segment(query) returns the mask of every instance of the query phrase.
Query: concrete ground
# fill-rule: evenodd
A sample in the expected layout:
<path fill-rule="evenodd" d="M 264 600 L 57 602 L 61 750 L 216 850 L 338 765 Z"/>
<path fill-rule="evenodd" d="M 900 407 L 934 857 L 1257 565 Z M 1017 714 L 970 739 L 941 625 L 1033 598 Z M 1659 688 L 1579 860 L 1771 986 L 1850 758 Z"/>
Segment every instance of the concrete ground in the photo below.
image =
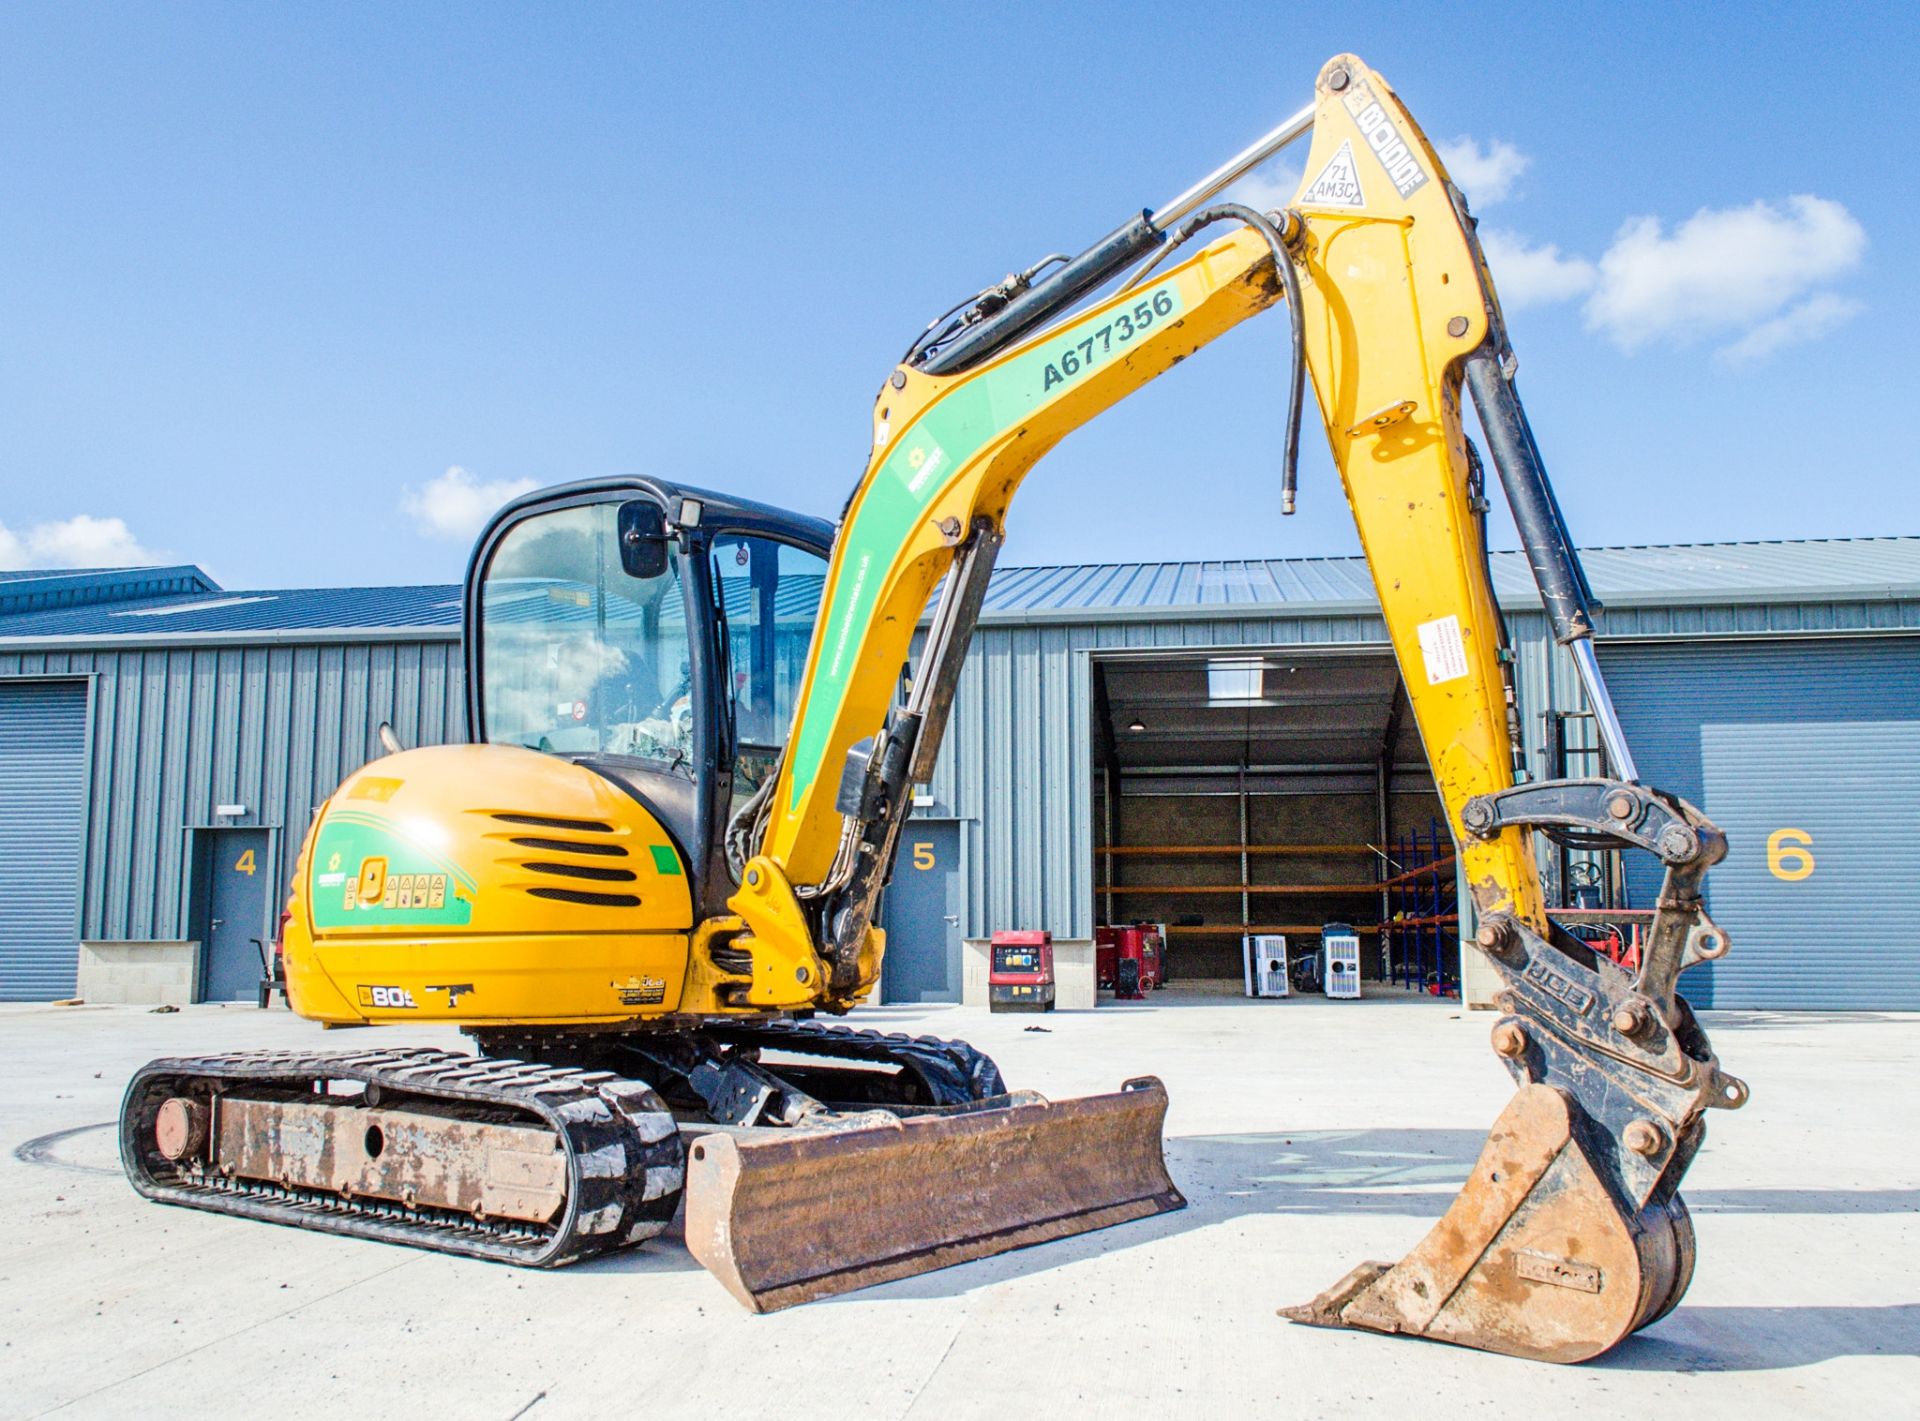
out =
<path fill-rule="evenodd" d="M 1485 1044 L 1490 1018 L 1444 1003 L 1205 1000 L 1163 993 L 1148 1004 L 1034 1019 L 949 1008 L 875 1008 L 858 1014 L 872 1024 L 967 1037 L 997 1056 L 1010 1082 L 1060 1097 L 1115 1088 L 1126 1075 L 1157 1072 L 1172 1092 L 1168 1154 L 1189 1210 L 759 1318 L 744 1313 L 669 1235 L 632 1253 L 546 1275 L 153 1206 L 139 1201 L 119 1174 L 109 1125 L 130 1070 L 151 1056 L 225 1048 L 368 1042 L 251 1008 L 0 1007 L 0 1416 L 160 1416 L 756 1417 L 1280 1416 L 1550 1414 L 1873 1417 L 1915 1414 L 1920 1383 L 1920 1017 L 1714 1013 L 1706 1021 L 1724 1061 L 1755 1088 L 1750 1108 L 1718 1116 L 1685 1190 L 1698 1228 L 1700 1269 L 1677 1312 L 1596 1364 L 1561 1369 L 1429 1344 L 1290 1326 L 1273 1309 L 1311 1296 L 1363 1258 L 1398 1258 L 1451 1198 L 1510 1088 Z M 451 1032 L 391 1030 L 381 1041 L 451 1041 Z"/>

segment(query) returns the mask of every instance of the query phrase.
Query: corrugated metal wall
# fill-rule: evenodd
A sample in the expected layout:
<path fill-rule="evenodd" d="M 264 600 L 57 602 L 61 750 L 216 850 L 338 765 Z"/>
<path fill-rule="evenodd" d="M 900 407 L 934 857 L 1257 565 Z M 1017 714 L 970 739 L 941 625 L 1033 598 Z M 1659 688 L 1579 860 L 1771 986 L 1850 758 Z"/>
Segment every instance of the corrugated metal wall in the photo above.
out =
<path fill-rule="evenodd" d="M 1147 620 L 987 622 L 979 631 L 963 672 L 952 719 L 932 788 L 935 804 L 923 814 L 961 819 L 967 878 L 964 936 L 981 937 L 1004 927 L 1044 927 L 1060 937 L 1089 938 L 1093 921 L 1091 689 L 1090 654 L 1096 650 L 1386 644 L 1385 623 L 1376 615 L 1354 615 Z M 1876 601 L 1614 608 L 1603 613 L 1602 638 L 1768 637 L 1920 628 L 1920 601 Z M 1512 610 L 1507 616 L 1513 641 L 1529 768 L 1542 771 L 1543 711 L 1585 708 L 1570 659 L 1551 642 L 1543 613 Z"/>
<path fill-rule="evenodd" d="M 274 875 L 283 884 L 313 806 L 376 750 L 375 728 L 388 718 L 408 744 L 438 743 L 463 736 L 462 673 L 457 641 L 432 637 L 242 645 L 173 644 L 46 652 L 0 651 L 0 676 L 95 674 L 97 678 L 81 935 L 99 939 L 171 938 L 187 934 L 191 827 L 210 824 L 216 803 L 245 803 L 249 822 L 276 827 Z M 990 620 L 980 631 L 966 666 L 934 785 L 932 814 L 961 820 L 967 878 L 965 935 L 982 936 L 1001 926 L 1039 926 L 1063 937 L 1090 937 L 1093 919 L 1091 653 L 1110 650 L 1383 644 L 1385 628 L 1377 615 L 1359 613 L 1111 620 Z M 1611 609 L 1604 617 L 1604 639 L 1761 637 L 1920 629 L 1920 601 L 1872 601 Z M 1531 766 L 1538 770 L 1542 708 L 1580 709 L 1579 694 L 1565 655 L 1550 645 L 1539 612 L 1510 612 Z"/>
<path fill-rule="evenodd" d="M 457 641 L 430 640 L 271 645 L 164 645 L 42 653 L 0 652 L 0 676 L 90 674 L 95 678 L 90 796 L 80 934 L 86 940 L 178 939 L 188 935 L 192 828 L 217 823 L 272 827 L 274 881 L 282 892 L 313 809 L 348 773 L 378 754 L 377 728 L 384 719 L 409 746 L 464 738 L 463 673 Z M 216 804 L 247 805 L 245 818 L 214 821 Z"/>
<path fill-rule="evenodd" d="M 1920 629 L 1920 601 L 1889 601 L 1607 608 L 1598 617 L 1598 640 L 1601 648 L 1628 641 L 1672 640 L 1687 641 L 1733 637 L 1792 638 Z M 1508 612 L 1506 617 L 1516 653 L 1516 686 L 1523 715 L 1529 768 L 1538 775 L 1543 769 L 1543 710 L 1584 710 L 1584 701 L 1570 657 L 1552 642 L 1544 614 L 1536 611 Z"/>

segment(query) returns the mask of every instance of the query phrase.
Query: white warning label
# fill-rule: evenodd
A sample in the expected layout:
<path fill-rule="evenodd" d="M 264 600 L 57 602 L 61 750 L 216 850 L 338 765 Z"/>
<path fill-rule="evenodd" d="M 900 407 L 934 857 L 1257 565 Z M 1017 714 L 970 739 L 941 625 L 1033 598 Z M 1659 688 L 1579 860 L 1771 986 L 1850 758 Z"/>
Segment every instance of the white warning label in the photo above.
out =
<path fill-rule="evenodd" d="M 1343 142 L 1337 152 L 1302 196 L 1301 201 L 1308 204 L 1326 206 L 1365 207 L 1365 200 L 1350 142 Z"/>
<path fill-rule="evenodd" d="M 1463 637 L 1457 616 L 1448 616 L 1418 625 L 1417 631 L 1429 685 L 1436 685 L 1467 677 L 1469 669 Z"/>

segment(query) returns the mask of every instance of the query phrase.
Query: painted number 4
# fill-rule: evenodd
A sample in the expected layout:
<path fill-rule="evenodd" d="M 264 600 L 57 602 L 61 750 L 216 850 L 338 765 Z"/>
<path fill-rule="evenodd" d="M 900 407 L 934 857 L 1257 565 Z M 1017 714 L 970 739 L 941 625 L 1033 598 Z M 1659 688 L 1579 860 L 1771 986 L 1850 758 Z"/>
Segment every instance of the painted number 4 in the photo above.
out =
<path fill-rule="evenodd" d="M 918 870 L 926 870 L 934 868 L 936 864 L 933 844 L 926 841 L 918 841 L 913 844 L 913 867 Z"/>
<path fill-rule="evenodd" d="M 256 872 L 255 851 L 250 848 L 243 852 L 233 866 L 234 871 L 253 876 Z"/>
<path fill-rule="evenodd" d="M 1786 881 L 1799 881 L 1807 878 L 1814 872 L 1815 860 L 1811 851 L 1813 836 L 1802 829 L 1783 828 L 1773 832 L 1767 840 L 1767 859 L 1769 871 L 1777 878 Z"/>

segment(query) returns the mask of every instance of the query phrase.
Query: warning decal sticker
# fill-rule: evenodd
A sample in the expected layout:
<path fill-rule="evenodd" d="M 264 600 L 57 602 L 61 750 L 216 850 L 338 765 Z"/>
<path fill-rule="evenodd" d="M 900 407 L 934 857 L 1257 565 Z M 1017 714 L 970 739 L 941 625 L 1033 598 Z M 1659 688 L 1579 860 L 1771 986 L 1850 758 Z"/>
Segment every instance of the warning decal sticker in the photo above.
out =
<path fill-rule="evenodd" d="M 1350 143 L 1344 141 L 1337 152 L 1302 196 L 1302 203 L 1323 206 L 1365 207 L 1365 201 Z"/>
<path fill-rule="evenodd" d="M 1407 198 L 1427 182 L 1428 178 L 1411 148 L 1400 136 L 1392 120 L 1366 83 L 1360 82 L 1352 85 L 1344 97 L 1344 102 L 1369 147 L 1375 154 L 1401 198 Z"/>
<path fill-rule="evenodd" d="M 1457 615 L 1448 616 L 1418 625 L 1417 631 L 1429 685 L 1437 685 L 1466 677 L 1469 671 L 1463 637 Z"/>

